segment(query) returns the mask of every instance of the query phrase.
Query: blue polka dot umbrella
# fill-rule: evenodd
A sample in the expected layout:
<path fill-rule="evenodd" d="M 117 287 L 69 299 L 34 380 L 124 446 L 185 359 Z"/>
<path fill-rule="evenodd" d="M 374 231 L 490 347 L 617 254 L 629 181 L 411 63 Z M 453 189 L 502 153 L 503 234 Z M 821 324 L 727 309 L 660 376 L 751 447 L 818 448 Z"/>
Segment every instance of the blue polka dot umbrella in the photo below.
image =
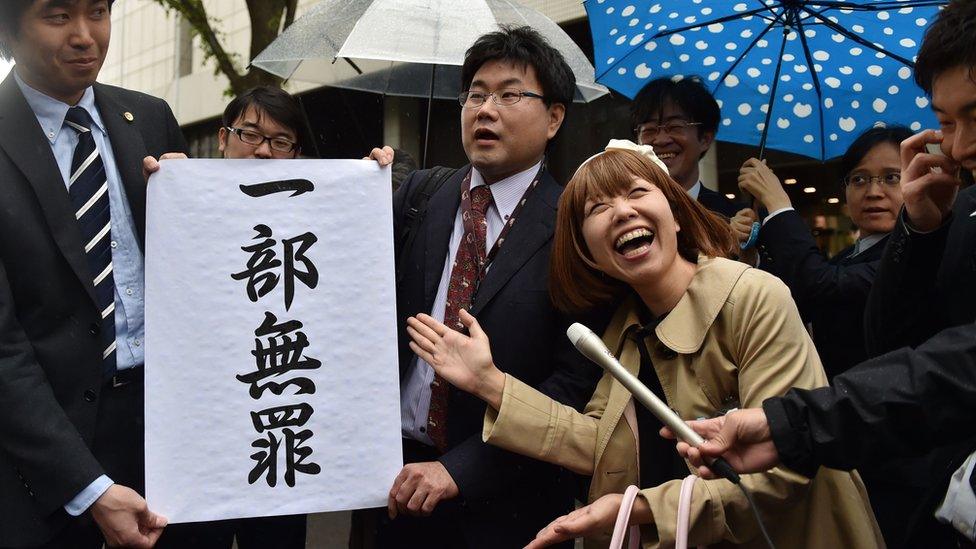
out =
<path fill-rule="evenodd" d="M 823 160 L 840 155 L 860 132 L 879 124 L 903 124 L 914 130 L 936 126 L 924 92 L 913 83 L 913 62 L 927 25 L 947 1 L 921 0 L 884 1 L 874 0 L 748 0 L 585 0 L 594 42 L 597 81 L 631 98 L 650 80 L 660 77 L 684 78 L 697 75 L 714 93 L 724 113 L 717 139 L 788 151 Z"/>

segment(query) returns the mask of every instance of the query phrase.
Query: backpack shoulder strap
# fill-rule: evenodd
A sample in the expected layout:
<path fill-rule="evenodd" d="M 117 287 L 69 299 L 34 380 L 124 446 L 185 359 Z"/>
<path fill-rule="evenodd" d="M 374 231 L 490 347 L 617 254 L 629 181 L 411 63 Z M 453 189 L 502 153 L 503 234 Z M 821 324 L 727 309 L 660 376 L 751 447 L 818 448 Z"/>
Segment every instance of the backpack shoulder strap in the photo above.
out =
<path fill-rule="evenodd" d="M 398 258 L 396 269 L 396 281 L 398 286 L 403 274 L 406 258 L 426 214 L 428 201 L 446 181 L 457 172 L 457 169 L 438 166 L 431 169 L 428 173 L 426 179 L 419 183 L 409 198 L 403 229 L 396 243 L 396 250 Z"/>

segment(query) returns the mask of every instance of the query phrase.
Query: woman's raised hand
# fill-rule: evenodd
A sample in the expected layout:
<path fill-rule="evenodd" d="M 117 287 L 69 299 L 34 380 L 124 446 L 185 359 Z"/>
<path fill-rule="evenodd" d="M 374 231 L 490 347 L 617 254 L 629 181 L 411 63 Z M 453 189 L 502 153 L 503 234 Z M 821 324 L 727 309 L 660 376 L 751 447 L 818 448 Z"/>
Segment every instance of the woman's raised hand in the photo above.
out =
<path fill-rule="evenodd" d="M 407 319 L 407 331 L 412 340 L 409 344 L 412 351 L 433 367 L 437 374 L 460 389 L 478 396 L 497 410 L 501 405 L 501 396 L 504 389 L 505 375 L 494 365 L 491 354 L 489 340 L 475 318 L 465 310 L 460 310 L 459 319 L 470 335 L 466 335 L 450 328 L 428 315 L 422 314 Z"/>

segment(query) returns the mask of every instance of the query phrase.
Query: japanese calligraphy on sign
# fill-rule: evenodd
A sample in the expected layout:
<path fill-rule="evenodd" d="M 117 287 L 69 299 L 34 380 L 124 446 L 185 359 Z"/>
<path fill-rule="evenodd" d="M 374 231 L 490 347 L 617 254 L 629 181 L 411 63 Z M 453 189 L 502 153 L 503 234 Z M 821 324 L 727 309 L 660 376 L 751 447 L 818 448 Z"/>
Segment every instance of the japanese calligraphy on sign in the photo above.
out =
<path fill-rule="evenodd" d="M 333 160 L 167 160 L 149 184 L 146 256 L 146 487 L 149 504 L 173 523 L 351 509 L 384 505 L 389 484 L 401 467 L 390 175 L 373 162 Z"/>

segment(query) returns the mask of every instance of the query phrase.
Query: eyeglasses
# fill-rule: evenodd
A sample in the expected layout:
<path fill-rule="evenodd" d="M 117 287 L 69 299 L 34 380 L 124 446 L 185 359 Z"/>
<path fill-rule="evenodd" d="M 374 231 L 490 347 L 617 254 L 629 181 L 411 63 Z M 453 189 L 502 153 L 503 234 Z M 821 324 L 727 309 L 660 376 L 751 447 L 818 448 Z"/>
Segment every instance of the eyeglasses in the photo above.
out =
<path fill-rule="evenodd" d="M 675 121 L 662 125 L 647 124 L 636 127 L 634 131 L 638 138 L 639 144 L 648 144 L 662 131 L 669 136 L 673 137 L 679 135 L 687 128 L 693 127 L 701 125 L 701 123 L 695 122 L 679 122 Z"/>
<path fill-rule="evenodd" d="M 845 177 L 844 181 L 846 185 L 859 189 L 867 187 L 870 184 L 876 182 L 891 187 L 899 185 L 901 177 L 900 172 L 890 172 L 880 176 L 876 176 L 864 174 L 852 174 Z"/>
<path fill-rule="evenodd" d="M 458 97 L 459 103 L 463 108 L 476 108 L 481 107 L 490 96 L 496 106 L 512 106 L 519 102 L 524 97 L 544 99 L 543 95 L 527 91 L 523 91 L 515 88 L 505 88 L 491 92 L 475 91 L 470 91 L 461 92 Z"/>
<path fill-rule="evenodd" d="M 285 153 L 289 153 L 295 151 L 297 147 L 297 143 L 285 138 L 277 137 L 270 137 L 254 131 L 240 128 L 230 127 L 225 127 L 226 130 L 237 135 L 240 140 L 244 143 L 255 147 L 259 147 L 267 140 L 270 144 L 270 148 L 275 151 Z"/>

